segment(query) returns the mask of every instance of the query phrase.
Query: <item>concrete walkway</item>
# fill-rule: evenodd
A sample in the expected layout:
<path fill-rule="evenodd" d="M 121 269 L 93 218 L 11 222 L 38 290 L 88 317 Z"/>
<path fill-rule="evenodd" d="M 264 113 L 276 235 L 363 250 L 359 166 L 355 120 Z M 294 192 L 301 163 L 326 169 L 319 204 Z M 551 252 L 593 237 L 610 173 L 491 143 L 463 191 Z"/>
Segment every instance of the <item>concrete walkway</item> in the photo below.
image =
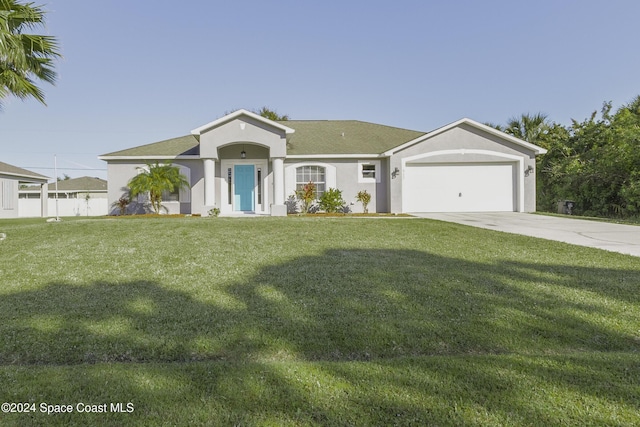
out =
<path fill-rule="evenodd" d="M 632 255 L 640 257 L 640 226 L 625 225 L 595 221 L 575 219 L 568 217 L 556 217 L 523 213 L 505 212 L 493 213 L 417 213 L 411 214 L 419 217 L 457 223 L 466 225 L 558 241 Z"/>

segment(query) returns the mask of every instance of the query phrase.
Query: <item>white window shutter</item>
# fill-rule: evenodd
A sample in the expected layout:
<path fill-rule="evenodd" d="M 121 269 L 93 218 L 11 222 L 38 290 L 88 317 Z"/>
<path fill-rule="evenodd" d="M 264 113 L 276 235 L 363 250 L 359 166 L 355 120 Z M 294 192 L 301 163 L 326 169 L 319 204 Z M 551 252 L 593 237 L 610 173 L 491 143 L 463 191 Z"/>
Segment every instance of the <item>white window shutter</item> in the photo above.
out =
<path fill-rule="evenodd" d="M 3 180 L 3 208 L 9 210 L 15 209 L 15 203 L 14 180 Z"/>

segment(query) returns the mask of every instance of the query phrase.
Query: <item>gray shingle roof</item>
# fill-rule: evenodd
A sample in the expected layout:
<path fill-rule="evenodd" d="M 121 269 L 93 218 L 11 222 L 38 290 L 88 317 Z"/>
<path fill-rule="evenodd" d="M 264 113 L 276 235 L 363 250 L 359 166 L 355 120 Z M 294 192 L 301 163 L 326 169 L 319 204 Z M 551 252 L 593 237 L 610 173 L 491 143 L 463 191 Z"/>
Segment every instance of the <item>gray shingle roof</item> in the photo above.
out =
<path fill-rule="evenodd" d="M 292 155 L 334 154 L 338 155 L 347 154 L 379 154 L 425 134 L 421 132 L 354 120 L 291 120 L 278 122 L 294 129 L 295 133 L 288 136 L 287 154 Z M 141 157 L 191 155 L 199 155 L 199 138 L 192 134 L 102 155 L 106 157 L 130 156 Z"/>
<path fill-rule="evenodd" d="M 18 177 L 19 178 L 34 178 L 37 180 L 48 180 L 48 177 L 39 174 L 25 169 L 2 162 L 0 162 L 0 174 L 4 174 Z"/>
<path fill-rule="evenodd" d="M 106 154 L 102 156 L 167 156 L 190 155 L 199 155 L 199 139 L 194 135 L 187 135 L 185 136 L 169 139 L 158 142 L 135 147 Z"/>
<path fill-rule="evenodd" d="M 425 132 L 421 132 L 354 120 L 294 121 L 280 122 L 296 130 L 294 134 L 290 135 L 287 148 L 287 154 L 294 155 L 335 154 L 379 154 L 425 134 Z"/>
<path fill-rule="evenodd" d="M 94 192 L 107 191 L 107 181 L 96 177 L 90 177 L 87 176 L 83 177 L 75 178 L 57 181 L 58 192 L 86 192 L 84 191 Z M 41 190 L 38 186 L 31 186 L 20 190 L 29 192 Z M 56 182 L 48 184 L 48 192 L 54 192 L 56 188 Z"/>
<path fill-rule="evenodd" d="M 107 191 L 107 181 L 96 177 L 86 177 L 82 177 L 58 181 L 57 185 L 59 191 Z M 55 182 L 48 185 L 49 191 L 55 191 Z"/>

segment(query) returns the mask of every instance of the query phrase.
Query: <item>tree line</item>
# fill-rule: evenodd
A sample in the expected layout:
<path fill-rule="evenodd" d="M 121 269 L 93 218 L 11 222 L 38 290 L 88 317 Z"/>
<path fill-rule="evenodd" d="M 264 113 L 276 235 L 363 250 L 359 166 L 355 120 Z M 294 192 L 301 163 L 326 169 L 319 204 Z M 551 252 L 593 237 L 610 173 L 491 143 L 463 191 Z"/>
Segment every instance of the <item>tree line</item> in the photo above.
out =
<path fill-rule="evenodd" d="M 507 133 L 547 149 L 547 153 L 537 158 L 537 209 L 541 211 L 556 212 L 558 201 L 570 200 L 575 202 L 573 213 L 579 215 L 618 218 L 640 218 L 640 95 L 614 111 L 611 102 L 605 102 L 599 112 L 595 111 L 584 121 L 572 120 L 571 125 L 565 126 L 551 121 L 543 114 L 525 114 L 509 120 L 505 126 L 488 124 Z"/>

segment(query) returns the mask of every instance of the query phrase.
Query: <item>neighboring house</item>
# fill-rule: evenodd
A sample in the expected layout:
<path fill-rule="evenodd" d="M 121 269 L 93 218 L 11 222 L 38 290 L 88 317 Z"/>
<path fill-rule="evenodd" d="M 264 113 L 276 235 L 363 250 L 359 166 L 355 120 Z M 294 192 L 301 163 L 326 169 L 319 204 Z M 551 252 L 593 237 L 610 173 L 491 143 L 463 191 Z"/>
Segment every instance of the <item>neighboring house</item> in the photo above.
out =
<path fill-rule="evenodd" d="M 16 218 L 21 216 L 19 205 L 19 189 L 21 185 L 30 184 L 37 184 L 35 190 L 40 194 L 41 198 L 36 207 L 36 216 L 43 217 L 47 215 L 47 185 L 48 177 L 15 166 L 0 162 L 0 218 Z"/>
<path fill-rule="evenodd" d="M 48 184 L 48 216 L 99 216 L 108 214 L 108 202 L 107 181 L 96 177 L 84 177 L 68 179 Z M 19 192 L 20 216 L 25 217 L 37 216 L 35 208 L 40 201 L 41 194 L 36 187 L 22 187 Z"/>
<path fill-rule="evenodd" d="M 178 166 L 191 184 L 190 188 L 175 194 L 174 200 L 163 203 L 170 213 L 205 214 L 215 206 L 224 214 L 252 212 L 275 215 L 287 215 L 287 203 L 297 190 L 310 181 L 315 183 L 319 193 L 331 188 L 338 188 L 354 213 L 363 209 L 354 199 L 359 191 L 364 190 L 372 194 L 369 212 L 517 211 L 522 212 L 535 211 L 535 155 L 546 153 L 544 149 L 469 119 L 463 119 L 428 133 L 357 121 L 310 121 L 306 120 L 272 121 L 245 110 L 239 110 L 191 131 L 189 135 L 102 155 L 100 159 L 108 163 L 109 198 L 110 206 L 127 192 L 127 183 L 147 162 L 166 161 Z"/>

